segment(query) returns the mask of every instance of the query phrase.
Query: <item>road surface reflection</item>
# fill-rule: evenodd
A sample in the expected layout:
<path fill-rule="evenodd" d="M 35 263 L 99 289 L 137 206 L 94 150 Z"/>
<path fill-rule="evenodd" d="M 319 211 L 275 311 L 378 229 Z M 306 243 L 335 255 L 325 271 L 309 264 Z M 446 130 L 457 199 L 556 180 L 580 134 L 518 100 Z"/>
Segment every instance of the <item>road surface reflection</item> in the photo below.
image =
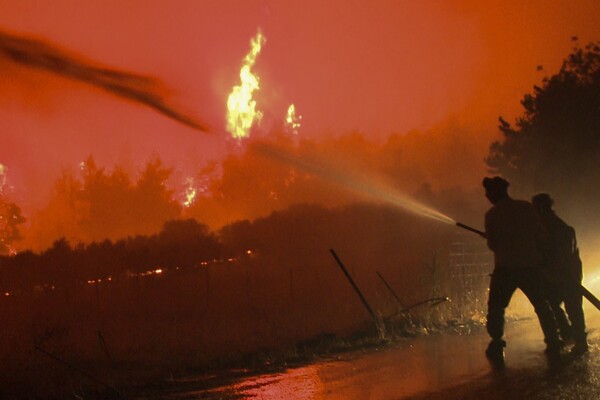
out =
<path fill-rule="evenodd" d="M 450 334 L 433 335 L 404 340 L 382 348 L 357 351 L 301 367 L 291 368 L 282 372 L 255 376 L 242 376 L 211 384 L 207 383 L 206 377 L 189 377 L 170 388 L 169 393 L 157 393 L 153 396 L 145 395 L 143 399 L 230 399 L 299 400 L 312 399 L 345 400 L 427 398 L 427 393 L 442 393 L 452 387 L 463 387 L 457 397 L 440 394 L 438 398 L 475 398 L 468 395 L 470 385 L 475 382 L 485 386 L 498 378 L 497 372 L 493 372 L 483 354 L 488 341 L 487 333 L 483 330 L 468 335 Z M 527 386 L 529 377 L 537 380 L 537 384 L 544 386 L 549 364 L 543 353 L 544 345 L 540 328 L 535 318 L 510 323 L 507 328 L 506 371 L 502 379 L 512 379 L 516 376 L 517 382 L 507 382 L 508 387 L 518 385 Z M 592 358 L 596 358 L 595 318 L 588 323 L 592 345 Z M 492 393 L 484 392 L 482 398 L 495 398 Z"/>

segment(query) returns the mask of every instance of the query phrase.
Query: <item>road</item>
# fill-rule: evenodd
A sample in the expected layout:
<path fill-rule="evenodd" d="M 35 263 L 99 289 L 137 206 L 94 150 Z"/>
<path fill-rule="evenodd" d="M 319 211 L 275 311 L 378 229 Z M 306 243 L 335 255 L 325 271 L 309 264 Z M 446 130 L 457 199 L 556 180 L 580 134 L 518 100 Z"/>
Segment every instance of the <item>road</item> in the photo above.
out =
<path fill-rule="evenodd" d="M 192 376 L 175 380 L 163 389 L 135 397 L 140 400 L 229 399 L 298 400 L 302 399 L 325 400 L 362 400 L 411 399 L 415 400 L 460 399 L 578 399 L 600 399 L 600 337 L 595 328 L 600 322 L 600 313 L 594 309 L 586 309 L 587 315 L 594 314 L 592 319 L 588 318 L 588 330 L 590 334 L 591 352 L 583 357 L 575 358 L 565 355 L 559 363 L 550 363 L 543 354 L 544 344 L 541 338 L 541 331 L 535 318 L 510 323 L 507 327 L 506 367 L 502 370 L 493 369 L 483 355 L 488 339 L 484 329 L 467 335 L 451 333 L 429 335 L 400 341 L 382 348 L 355 351 L 300 367 L 290 368 L 282 372 L 250 376 L 244 371 L 232 371 L 220 376 Z"/>

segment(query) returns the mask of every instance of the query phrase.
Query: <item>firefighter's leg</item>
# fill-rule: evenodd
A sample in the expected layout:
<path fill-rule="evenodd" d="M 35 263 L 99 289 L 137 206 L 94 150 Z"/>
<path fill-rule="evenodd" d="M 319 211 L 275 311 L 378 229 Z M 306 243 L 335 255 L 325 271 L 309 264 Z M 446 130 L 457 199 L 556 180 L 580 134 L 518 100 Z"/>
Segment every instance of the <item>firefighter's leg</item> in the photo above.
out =
<path fill-rule="evenodd" d="M 573 338 L 575 341 L 575 346 L 573 350 L 576 352 L 586 352 L 588 348 L 584 312 L 583 313 L 582 296 L 579 287 L 580 286 L 578 282 L 574 282 L 565 286 L 565 295 L 564 300 L 566 309 L 572 326 Z"/>
<path fill-rule="evenodd" d="M 560 346 L 556 322 L 552 311 L 548 303 L 543 289 L 540 285 L 541 276 L 534 270 L 525 270 L 520 273 L 519 280 L 519 286 L 534 307 L 535 311 L 537 315 L 544 335 L 544 339 L 547 346 L 546 351 L 549 353 L 558 353 Z"/>
<path fill-rule="evenodd" d="M 490 283 L 488 302 L 488 309 L 486 326 L 488 333 L 492 339 L 486 350 L 486 356 L 493 361 L 499 363 L 503 362 L 504 352 L 504 348 L 506 344 L 502 338 L 504 333 L 505 309 L 508 305 L 513 294 L 516 289 L 516 285 L 510 274 L 496 270 L 492 275 Z"/>

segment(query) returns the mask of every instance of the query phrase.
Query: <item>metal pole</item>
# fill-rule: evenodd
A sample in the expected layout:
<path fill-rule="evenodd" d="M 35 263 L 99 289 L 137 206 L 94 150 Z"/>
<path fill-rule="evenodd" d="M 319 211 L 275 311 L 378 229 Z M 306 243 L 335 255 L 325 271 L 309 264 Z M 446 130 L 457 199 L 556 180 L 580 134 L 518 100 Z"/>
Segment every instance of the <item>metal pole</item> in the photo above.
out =
<path fill-rule="evenodd" d="M 83 376 L 109 389 L 120 396 L 122 394 L 115 388 L 96 378 L 70 363 L 47 351 L 36 345 L 34 346 L 36 350 L 42 353 L 56 361 L 77 372 Z"/>
<path fill-rule="evenodd" d="M 403 307 L 402 302 L 393 289 L 388 283 L 385 279 L 380 273 L 381 272 L 376 271 L 377 274 L 387 288 L 395 299 L 400 307 Z"/>
<path fill-rule="evenodd" d="M 363 304 L 370 314 L 377 325 L 378 325 L 378 321 L 376 316 L 372 309 L 358 287 L 347 270 L 342 262 L 337 255 L 333 249 L 330 249 L 330 251 L 340 268 L 356 292 L 360 298 Z"/>
<path fill-rule="evenodd" d="M 446 297 L 437 297 L 435 298 L 427 299 L 413 304 L 389 316 L 385 317 L 384 316 L 384 321 L 386 321 L 407 311 L 418 306 L 423 305 L 428 303 L 432 303 L 431 306 L 434 306 L 443 302 L 450 301 L 450 298 Z"/>

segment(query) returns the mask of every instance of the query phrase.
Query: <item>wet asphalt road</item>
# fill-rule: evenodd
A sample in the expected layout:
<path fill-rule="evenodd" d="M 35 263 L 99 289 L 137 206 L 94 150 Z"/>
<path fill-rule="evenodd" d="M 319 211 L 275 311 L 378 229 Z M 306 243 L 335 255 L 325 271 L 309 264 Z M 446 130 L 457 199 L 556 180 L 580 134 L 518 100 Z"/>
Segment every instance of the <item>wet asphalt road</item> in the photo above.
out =
<path fill-rule="evenodd" d="M 327 400 L 448 399 L 600 399 L 600 334 L 596 328 L 600 322 L 600 311 L 593 309 L 586 309 L 591 350 L 589 354 L 576 358 L 565 354 L 559 362 L 550 362 L 543 353 L 544 345 L 537 320 L 532 318 L 511 323 L 507 326 L 506 338 L 507 342 L 505 369 L 493 369 L 483 354 L 489 339 L 484 330 L 466 335 L 444 333 L 404 340 L 382 348 L 357 351 L 340 355 L 333 359 L 324 360 L 278 373 L 250 376 L 233 371 L 221 376 L 192 376 L 175 380 L 162 389 L 138 395 L 135 399 L 238 399 L 291 400 L 302 399 Z"/>

